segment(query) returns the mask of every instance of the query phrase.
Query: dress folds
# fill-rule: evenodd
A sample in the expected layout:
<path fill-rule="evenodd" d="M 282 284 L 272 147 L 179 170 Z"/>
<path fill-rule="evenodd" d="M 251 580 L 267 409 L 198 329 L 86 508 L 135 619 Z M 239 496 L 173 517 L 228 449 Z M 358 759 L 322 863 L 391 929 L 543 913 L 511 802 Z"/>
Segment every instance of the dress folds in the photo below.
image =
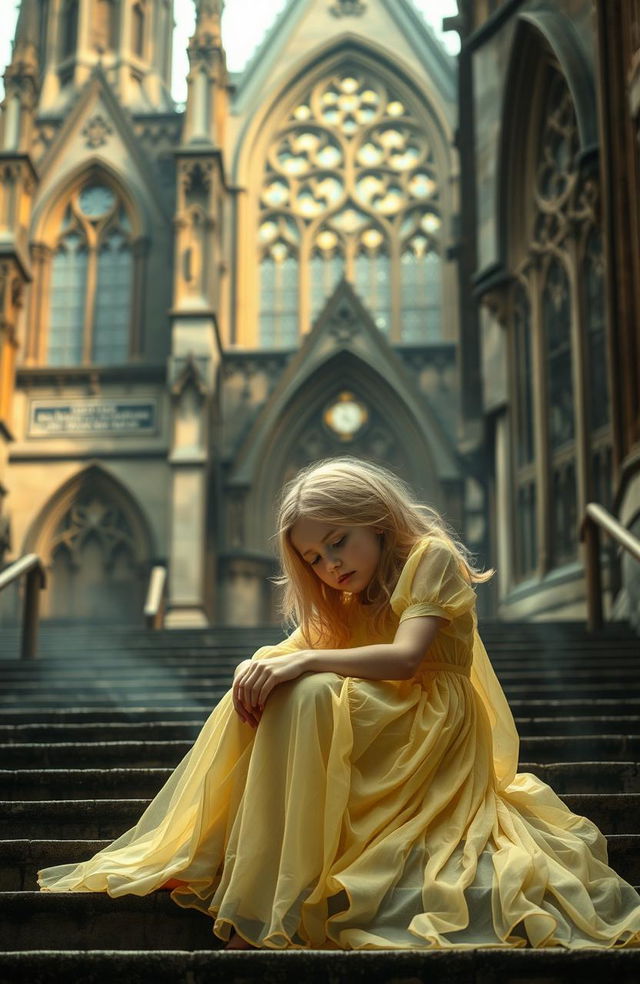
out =
<path fill-rule="evenodd" d="M 43 869 L 37 874 L 42 891 L 147 895 L 172 878 L 185 883 L 171 894 L 180 906 L 197 908 L 212 918 L 214 934 L 226 941 L 234 928 L 253 945 L 271 948 L 351 949 L 510 946 L 614 947 L 640 945 L 640 895 L 608 866 L 606 839 L 590 820 L 572 813 L 549 786 L 530 773 L 517 773 L 518 737 L 511 712 L 477 632 L 474 592 L 448 543 L 426 535 L 410 553 L 391 598 L 393 616 L 386 634 L 373 634 L 361 605 L 349 646 L 391 641 L 401 619 L 434 614 L 447 620 L 414 677 L 409 680 L 368 680 L 328 672 L 310 673 L 274 688 L 256 730 L 240 721 L 228 691 L 210 715 L 194 745 L 134 827 L 86 862 Z M 259 648 L 252 659 L 266 659 L 307 647 L 299 629 L 278 645 Z"/>

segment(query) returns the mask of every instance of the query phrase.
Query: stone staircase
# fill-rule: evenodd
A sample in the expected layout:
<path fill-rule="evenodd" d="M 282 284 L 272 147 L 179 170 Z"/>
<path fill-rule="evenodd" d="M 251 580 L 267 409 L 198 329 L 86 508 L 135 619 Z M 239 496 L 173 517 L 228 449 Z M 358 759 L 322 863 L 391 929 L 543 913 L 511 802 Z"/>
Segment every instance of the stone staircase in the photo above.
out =
<path fill-rule="evenodd" d="M 454 984 L 532 984 L 615 980 L 617 984 L 640 983 L 640 950 L 542 951 L 490 949 L 446 952 L 392 951 L 330 952 L 285 951 L 224 952 L 211 931 L 211 921 L 198 912 L 181 909 L 164 893 L 113 900 L 102 894 L 39 894 L 34 873 L 43 866 L 85 859 L 132 825 L 190 746 L 209 711 L 229 686 L 234 666 L 264 643 L 277 641 L 282 633 L 273 629 L 148 632 L 124 627 L 56 625 L 42 629 L 38 661 L 28 664 L 17 661 L 18 632 L 0 631 L 0 983 L 121 980 L 125 982 L 302 981 L 428 982 Z M 593 638 L 575 623 L 484 624 L 481 632 L 515 714 L 521 738 L 521 771 L 533 771 L 551 784 L 575 812 L 590 816 L 608 836 L 611 865 L 633 884 L 640 885 L 640 640 L 620 624 Z"/>

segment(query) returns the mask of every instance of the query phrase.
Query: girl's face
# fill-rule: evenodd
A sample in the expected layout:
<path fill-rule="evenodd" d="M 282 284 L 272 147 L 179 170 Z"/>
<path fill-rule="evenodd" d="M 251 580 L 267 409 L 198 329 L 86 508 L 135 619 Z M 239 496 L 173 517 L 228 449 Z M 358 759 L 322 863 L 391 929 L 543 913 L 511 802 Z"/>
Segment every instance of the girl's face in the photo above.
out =
<path fill-rule="evenodd" d="M 357 593 L 364 591 L 372 580 L 380 559 L 382 547 L 380 534 L 382 530 L 372 527 L 349 526 L 323 522 L 308 518 L 300 518 L 291 529 L 291 542 L 304 561 L 309 564 L 320 579 L 330 587 L 346 592 Z"/>

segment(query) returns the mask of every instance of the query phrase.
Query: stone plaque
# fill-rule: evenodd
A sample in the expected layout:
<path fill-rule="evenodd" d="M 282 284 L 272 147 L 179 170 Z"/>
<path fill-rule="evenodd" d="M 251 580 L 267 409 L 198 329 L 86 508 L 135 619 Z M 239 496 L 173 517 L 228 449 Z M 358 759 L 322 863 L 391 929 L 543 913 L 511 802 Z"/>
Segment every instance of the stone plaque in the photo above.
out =
<path fill-rule="evenodd" d="M 58 436 L 75 436 L 105 434 L 111 436 L 115 434 L 151 434 L 156 432 L 157 414 L 157 401 L 153 399 L 117 398 L 113 399 L 88 399 L 32 400 L 30 406 L 29 435 L 33 437 Z"/>

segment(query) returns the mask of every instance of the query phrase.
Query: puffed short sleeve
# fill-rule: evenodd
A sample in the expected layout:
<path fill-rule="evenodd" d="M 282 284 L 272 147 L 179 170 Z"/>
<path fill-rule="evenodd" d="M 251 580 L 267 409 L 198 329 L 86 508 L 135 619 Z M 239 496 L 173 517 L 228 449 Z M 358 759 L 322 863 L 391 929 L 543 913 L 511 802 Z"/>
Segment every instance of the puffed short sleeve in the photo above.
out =
<path fill-rule="evenodd" d="M 390 601 L 393 611 L 402 621 L 407 618 L 432 615 L 444 618 L 450 621 L 473 609 L 476 599 L 475 591 L 464 575 L 458 558 L 452 548 L 444 541 L 428 536 L 419 542 L 408 557 Z"/>

